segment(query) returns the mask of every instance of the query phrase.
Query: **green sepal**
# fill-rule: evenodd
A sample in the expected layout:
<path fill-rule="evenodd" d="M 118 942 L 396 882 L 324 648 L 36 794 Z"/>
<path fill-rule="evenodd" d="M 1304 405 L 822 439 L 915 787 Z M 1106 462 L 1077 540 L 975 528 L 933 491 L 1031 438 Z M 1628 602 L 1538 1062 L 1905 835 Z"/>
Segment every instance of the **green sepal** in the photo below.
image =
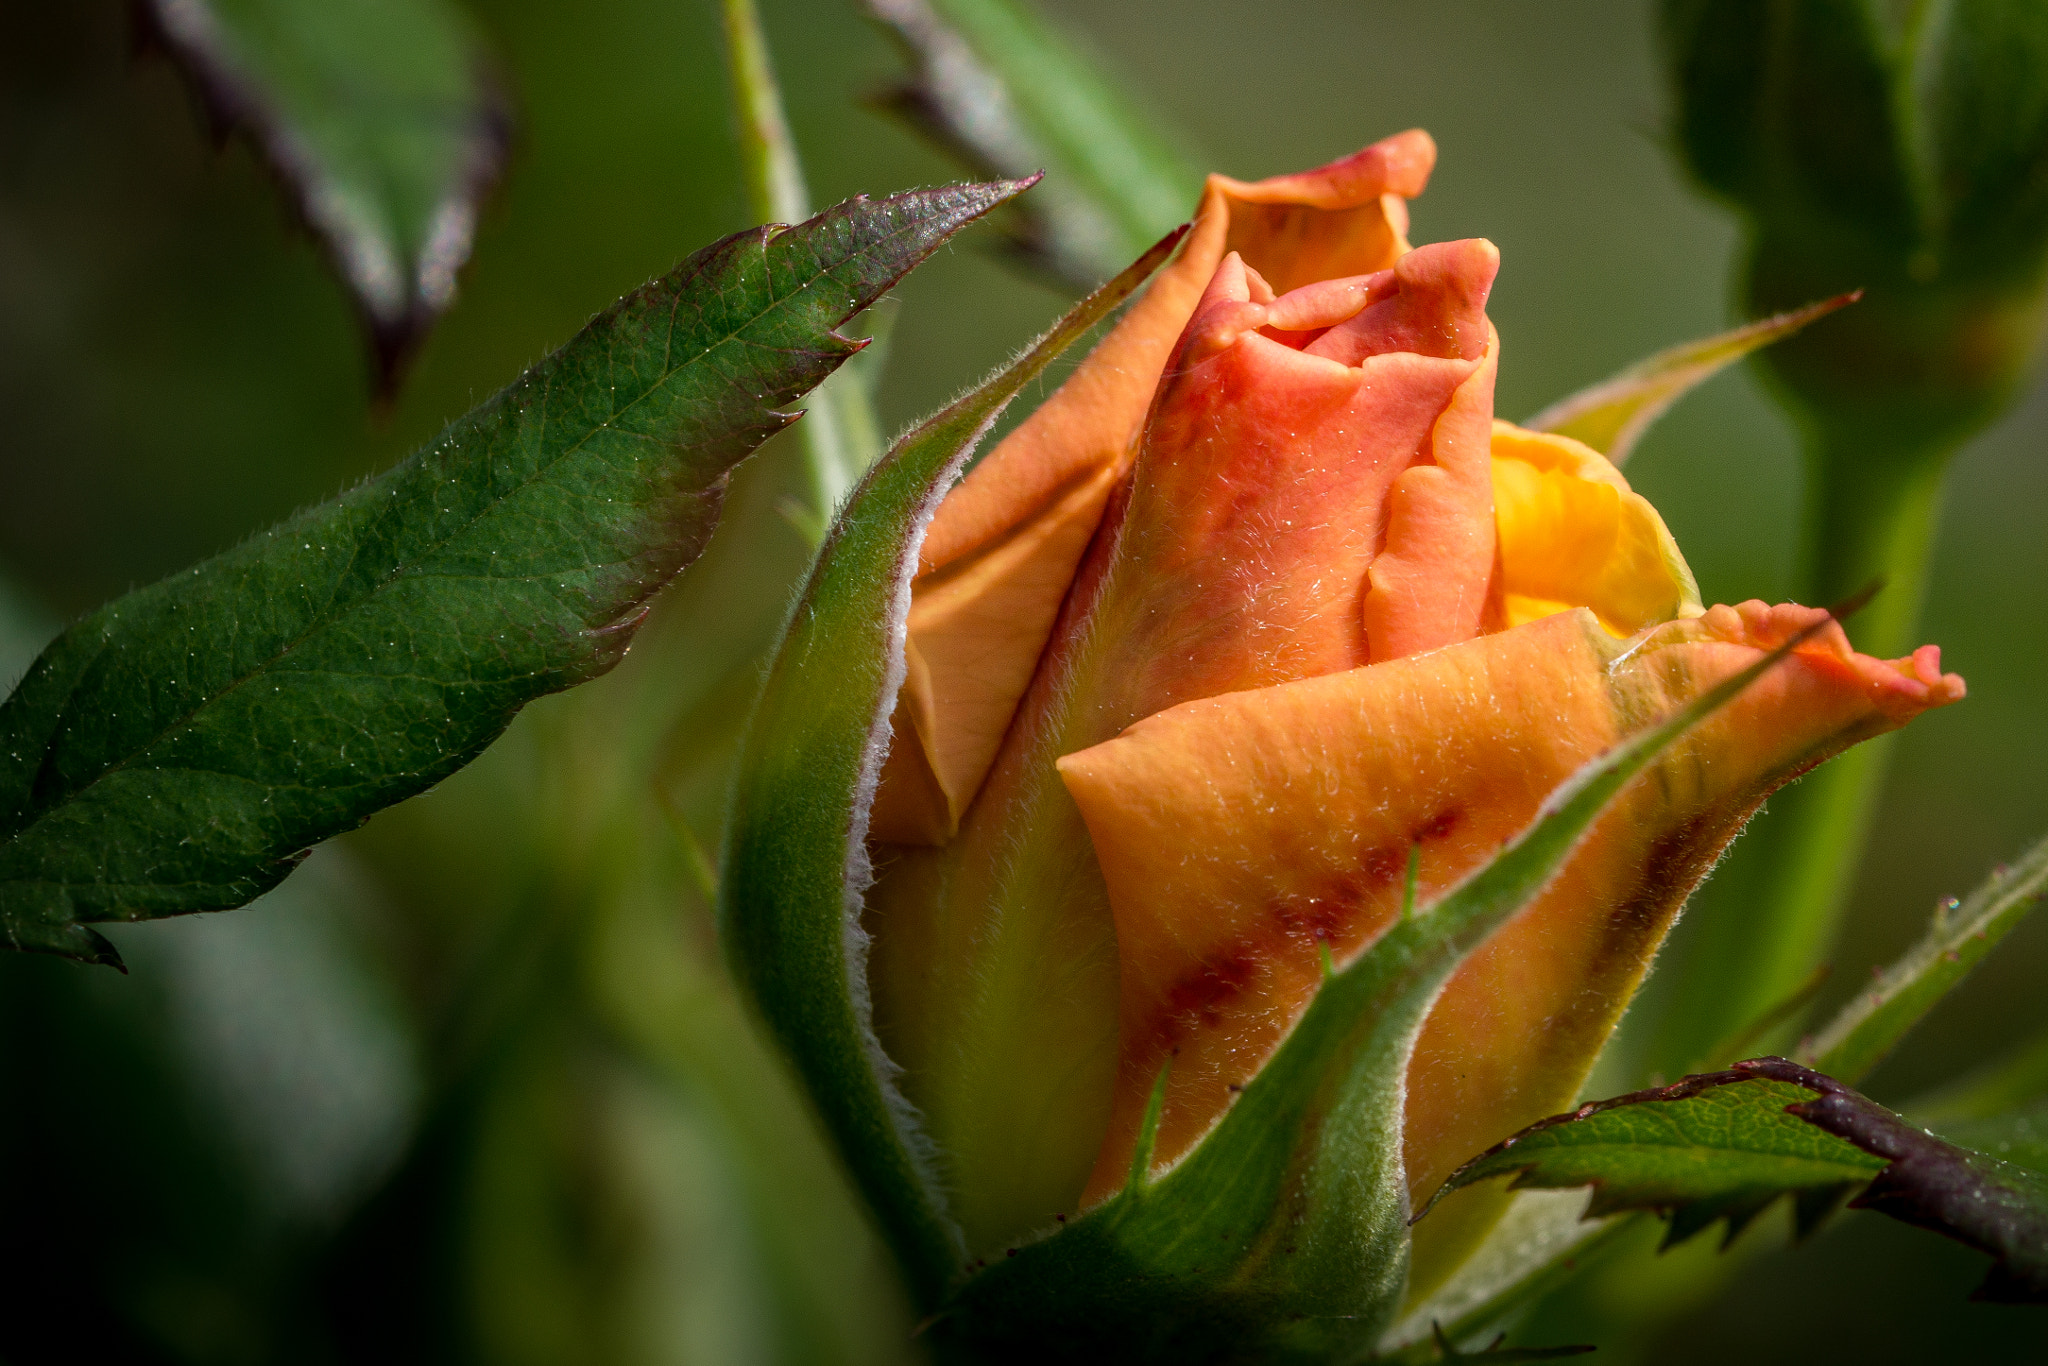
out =
<path fill-rule="evenodd" d="M 511 133 L 511 111 L 473 25 L 449 0 L 150 0 L 134 8 L 148 20 L 153 36 L 186 70 L 217 126 L 244 128 L 292 195 L 300 217 L 322 240 L 367 329 L 378 390 L 388 396 L 425 331 L 454 298 L 456 273 L 469 255 L 480 202 L 500 175 Z"/>
<path fill-rule="evenodd" d="M 1556 402 L 1521 425 L 1574 438 L 1602 453 L 1617 467 L 1625 463 L 1648 428 L 1688 392 L 1752 352 L 1793 335 L 1811 323 L 1861 298 L 1859 292 L 1850 292 L 1758 320 L 1731 330 L 1663 350 L 1596 384 Z"/>
<path fill-rule="evenodd" d="M 1405 1073 L 1416 1038 L 1440 990 L 1467 954 L 1539 897 L 1611 800 L 1664 750 L 1827 624 L 1826 617 L 1762 659 L 1584 766 L 1547 798 L 1536 819 L 1491 861 L 1417 914 L 1395 923 L 1353 964 L 1328 979 L 1291 1033 L 1211 1133 L 1162 1176 L 1123 1191 L 1051 1233 L 977 1268 L 935 1318 L 928 1334 L 943 1354 L 962 1361 L 1036 1361 L 1083 1354 L 1135 1362 L 1316 1362 L 1368 1351 L 1393 1318 L 1406 1287 L 1409 1211 L 1400 1152 Z"/>
<path fill-rule="evenodd" d="M 792 418 L 781 409 L 835 370 L 859 345 L 834 331 L 964 225 L 1023 188 L 1012 182 L 849 201 L 791 229 L 753 228 L 706 248 L 598 316 L 564 347 L 394 469 L 207 562 L 117 600 L 75 624 L 45 650 L 0 709 L 0 931 L 9 945 L 107 963 L 119 959 L 88 923 L 234 908 L 279 883 L 309 847 L 448 777 L 498 736 L 525 702 L 603 674 L 624 655 L 653 595 L 700 552 L 716 522 L 731 468 Z"/>
<path fill-rule="evenodd" d="M 921 1303 L 935 1305 L 959 1272 L 964 1246 L 923 1150 L 924 1143 L 873 1032 L 858 919 L 870 872 L 865 840 L 868 812 L 888 744 L 890 715 L 903 677 L 910 584 L 923 534 L 945 492 L 1009 401 L 1054 359 L 1123 301 L 1171 254 L 1185 230 L 1177 229 L 1064 317 L 1030 349 L 989 380 L 907 432 L 864 478 L 827 537 L 793 612 L 755 711 L 741 759 L 721 868 L 720 933 L 735 974 L 798 1069 L 862 1191 L 873 1208 Z"/>
<path fill-rule="evenodd" d="M 2048 838 L 2042 839 L 2011 865 L 2000 867 L 1964 900 L 1942 905 L 1923 938 L 1883 972 L 1869 988 L 1846 1003 L 1836 1017 L 1800 1049 L 1801 1059 L 1822 1072 L 1854 1083 L 1867 1076 L 1916 1023 L 1965 978 L 2044 896 L 2048 896 Z"/>

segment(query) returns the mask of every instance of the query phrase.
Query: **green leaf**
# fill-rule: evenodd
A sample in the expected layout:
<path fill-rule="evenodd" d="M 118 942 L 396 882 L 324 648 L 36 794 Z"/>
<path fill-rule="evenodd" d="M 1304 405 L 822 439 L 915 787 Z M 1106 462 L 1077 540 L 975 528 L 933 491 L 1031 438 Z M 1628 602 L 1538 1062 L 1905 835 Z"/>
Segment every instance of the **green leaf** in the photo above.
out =
<path fill-rule="evenodd" d="M 1028 261 L 1084 289 L 1108 277 L 1191 211 L 1203 182 L 1171 136 L 1143 114 L 1114 74 L 1104 70 L 1036 13 L 1027 0 L 866 0 L 867 8 L 898 40 L 914 72 L 908 81 L 883 93 L 879 101 L 979 175 L 1019 176 L 1041 168 L 1047 179 L 1014 228 L 1015 244 Z"/>
<path fill-rule="evenodd" d="M 1530 428 L 1574 438 L 1605 454 L 1617 466 L 1624 464 L 1647 429 L 1685 394 L 1748 353 L 1796 333 L 1810 323 L 1859 299 L 1859 290 L 1771 316 L 1714 336 L 1663 350 L 1601 382 L 1553 404 L 1522 424 Z"/>
<path fill-rule="evenodd" d="M 1811 1097 L 1808 1089 L 1737 1069 L 1698 1075 L 1666 1087 L 1628 1094 L 1538 1122 L 1469 1162 L 1449 1179 L 1442 1193 L 1508 1175 L 1517 1189 L 1594 1187 L 1587 1218 L 1643 1209 L 1674 1212 L 1665 1246 L 1680 1242 L 1725 1217 L 1729 1241 L 1764 1208 L 1786 1193 L 1801 1197 L 1803 1211 L 1829 1209 L 1845 1193 L 1864 1184 L 1884 1165 L 1850 1143 L 1817 1130 L 1786 1111 Z"/>
<path fill-rule="evenodd" d="M 511 129 L 510 108 L 491 74 L 480 39 L 458 8 L 443 0 L 150 0 L 144 9 L 160 41 L 186 69 L 219 125 L 244 127 L 289 188 L 304 220 L 323 240 L 368 329 L 380 392 L 389 393 L 422 335 L 454 297 L 457 272 L 469 255 L 480 201 L 501 173 Z"/>
<path fill-rule="evenodd" d="M 966 1357 L 1041 1359 L 1092 1352 L 1135 1361 L 1317 1361 L 1367 1350 L 1391 1320 L 1405 1287 L 1408 1251 L 1406 1185 L 1400 1157 L 1404 1075 L 1416 1037 L 1441 988 L 1465 956 L 1540 895 L 1614 796 L 1682 734 L 1725 704 L 1829 620 L 1825 618 L 1769 655 L 1583 767 L 1548 797 L 1535 820 L 1494 858 L 1421 913 L 1393 924 L 1353 965 L 1329 978 L 1292 1032 L 1209 1135 L 1165 1175 L 1131 1187 L 1039 1240 L 1017 1248 L 966 1281 L 929 1331 L 935 1342 Z"/>
<path fill-rule="evenodd" d="M 1672 1211 L 1668 1246 L 1726 1218 L 1730 1237 L 1781 1195 L 1793 1195 L 1800 1231 L 1811 1230 L 1847 1192 L 1862 1188 L 1849 1203 L 1948 1236 L 1998 1259 L 1974 1298 L 2007 1303 L 2048 1303 L 2048 1175 L 1936 1137 L 1830 1077 L 1781 1058 L 1761 1058 L 1665 1087 L 1600 1102 L 1539 1122 L 1476 1158 L 1452 1177 L 1445 1190 L 1511 1174 L 1519 1186 L 1555 1189 L 1593 1185 L 1589 1217 L 1645 1208 Z M 2034 1133 L 2039 1116 L 2020 1116 L 2005 1131 Z"/>
<path fill-rule="evenodd" d="M 568 344 L 390 472 L 186 572 L 118 600 L 68 629 L 41 656 L 0 710 L 0 927 L 11 945 L 111 963 L 119 959 L 88 923 L 236 907 L 282 880 L 306 848 L 443 779 L 489 745 L 526 701 L 601 675 L 622 657 L 652 595 L 698 554 L 716 521 L 730 468 L 791 419 L 779 411 L 858 349 L 834 331 L 962 226 L 1022 189 L 1013 182 L 850 201 L 790 230 L 751 229 L 711 246 L 601 314 Z"/>
<path fill-rule="evenodd" d="M 1868 1075 L 1890 1050 L 1995 947 L 2048 891 L 2048 839 L 2041 840 L 2009 867 L 2002 867 L 1963 901 L 1943 903 L 1924 937 L 1878 977 L 1870 989 L 1854 998 L 1800 1051 L 1802 1059 L 1826 1074 L 1855 1082 Z"/>
<path fill-rule="evenodd" d="M 1130 295 L 1173 250 L 1183 232 L 1178 229 L 1072 310 L 1018 360 L 902 436 L 864 479 L 827 538 L 792 616 L 750 726 L 722 858 L 721 932 L 734 972 L 797 1067 L 922 1302 L 933 1305 L 958 1270 L 962 1243 L 872 1030 L 858 919 L 870 872 L 865 843 L 866 818 L 888 742 L 890 713 L 903 678 L 909 588 L 920 541 L 940 499 L 1008 402 L 1061 352 Z"/>

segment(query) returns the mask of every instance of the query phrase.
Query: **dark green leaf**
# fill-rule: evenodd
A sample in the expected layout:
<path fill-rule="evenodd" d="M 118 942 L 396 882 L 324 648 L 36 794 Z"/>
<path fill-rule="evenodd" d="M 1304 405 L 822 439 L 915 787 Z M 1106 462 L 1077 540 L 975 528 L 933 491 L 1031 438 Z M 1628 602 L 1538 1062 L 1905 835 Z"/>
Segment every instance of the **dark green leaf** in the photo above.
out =
<path fill-rule="evenodd" d="M 481 42 L 458 8 L 443 0 L 150 0 L 144 9 L 159 39 L 189 73 L 219 125 L 244 127 L 288 186 L 305 221 L 323 239 L 369 330 L 380 388 L 388 392 L 417 340 L 453 299 L 456 273 L 468 257 L 480 199 L 498 178 L 510 133 L 510 111 L 488 69 Z"/>
<path fill-rule="evenodd" d="M 1055 357 L 1140 285 L 1179 242 L 1178 230 L 1070 312 L 1018 360 L 902 437 L 863 480 L 824 544 L 788 627 L 749 731 L 722 861 L 721 930 L 736 975 L 755 1000 L 806 1082 L 853 1174 L 878 1216 L 922 1303 L 933 1306 L 958 1271 L 963 1247 L 871 1026 L 858 918 L 869 873 L 865 841 L 868 810 L 888 743 L 889 719 L 903 676 L 909 586 L 923 532 L 945 491 L 1007 403 Z"/>
<path fill-rule="evenodd" d="M 1614 796 L 1682 734 L 1724 705 L 1827 622 L 1825 618 L 1763 659 L 1583 767 L 1548 797 L 1535 820 L 1491 861 L 1416 915 L 1392 925 L 1353 965 L 1327 979 L 1309 1009 L 1211 1134 L 1165 1175 L 1124 1192 L 969 1278 L 930 1333 L 967 1358 L 1034 1361 L 1091 1351 L 1133 1361 L 1319 1361 L 1369 1348 L 1397 1310 L 1408 1271 L 1407 1194 L 1401 1159 L 1402 1085 L 1414 1041 L 1439 991 L 1466 955 L 1540 895 Z"/>
<path fill-rule="evenodd" d="M 1772 1202 L 1787 1193 L 1806 1198 L 1809 1209 L 1829 1205 L 1868 1180 L 1884 1165 L 1849 1143 L 1814 1129 L 1787 1112 L 1786 1107 L 1811 1098 L 1799 1084 L 1761 1079 L 1750 1071 L 1728 1070 L 1687 1078 L 1671 1086 L 1629 1094 L 1541 1121 L 1469 1162 L 1446 1183 L 1442 1193 L 1503 1176 L 1513 1176 L 1515 1188 L 1560 1189 L 1593 1186 L 1589 1218 L 1644 1208 L 1674 1212 L 1666 1245 L 1683 1240 L 1723 1217 L 1729 1221 L 1729 1239 Z"/>
<path fill-rule="evenodd" d="M 711 246 L 601 314 L 570 343 L 392 471 L 209 562 L 114 602 L 67 630 L 37 661 L 0 711 L 0 927 L 12 945 L 113 963 L 113 949 L 86 923 L 234 907 L 278 883 L 306 848 L 447 777 L 496 737 L 526 701 L 602 674 L 623 655 L 651 596 L 698 553 L 716 521 L 729 470 L 790 418 L 780 411 L 858 348 L 834 331 L 966 223 L 1023 188 L 1013 182 L 850 201 L 790 230 L 752 229 Z"/>
<path fill-rule="evenodd" d="M 913 68 L 911 80 L 884 93 L 880 101 L 980 175 L 1019 176 L 1042 168 L 1046 184 L 1022 210 L 1015 243 L 1030 262 L 1084 288 L 1108 277 L 1192 210 L 1203 181 L 1169 136 L 1143 114 L 1117 81 L 1038 15 L 1026 0 L 866 0 L 868 10 L 896 36 Z"/>
<path fill-rule="evenodd" d="M 2032 906 L 2048 893 L 2048 839 L 2041 840 L 2009 867 L 2002 867 L 1962 902 L 1944 903 L 1923 939 L 1880 975 L 1871 988 L 1855 997 L 1801 1052 L 1802 1059 L 1828 1075 L 1858 1082 L 2023 919 Z"/>

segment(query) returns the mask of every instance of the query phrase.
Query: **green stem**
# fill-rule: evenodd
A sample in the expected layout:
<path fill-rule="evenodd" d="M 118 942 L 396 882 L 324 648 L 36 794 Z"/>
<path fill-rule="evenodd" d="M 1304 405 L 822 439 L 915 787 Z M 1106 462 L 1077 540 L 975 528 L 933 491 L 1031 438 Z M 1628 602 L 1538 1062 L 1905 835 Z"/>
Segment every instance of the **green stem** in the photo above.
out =
<path fill-rule="evenodd" d="M 784 112 L 760 20 L 753 0 L 723 0 L 723 14 L 729 74 L 733 86 L 750 214 L 764 222 L 797 223 L 810 215 L 809 194 Z"/>
<path fill-rule="evenodd" d="M 1890 758 L 1890 736 L 1852 748 L 1774 798 L 1752 833 L 1746 861 L 1755 874 L 1747 895 L 1727 898 L 1698 926 L 1659 1056 L 1667 1068 L 1724 1061 L 1704 1058 L 1704 1052 L 1796 993 L 1833 948 Z M 1810 455 L 1802 599 L 1818 604 L 1836 603 L 1881 580 L 1882 592 L 1847 626 L 1858 649 L 1887 659 L 1909 651 L 1924 595 L 1949 451 L 1875 452 L 1821 440 Z M 1761 1052 L 1795 1037 L 1804 1012 L 1796 1012 L 1775 1036 L 1759 1041 Z"/>
<path fill-rule="evenodd" d="M 810 215 L 810 195 L 785 113 L 758 10 L 752 0 L 722 0 L 729 77 L 733 88 L 743 172 L 751 215 L 761 222 L 797 223 Z M 809 506 L 791 518 L 814 546 L 821 538 L 832 513 L 877 452 L 873 434 L 875 427 L 867 393 L 853 380 L 828 381 L 804 400 L 808 417 L 797 428 L 806 466 Z"/>

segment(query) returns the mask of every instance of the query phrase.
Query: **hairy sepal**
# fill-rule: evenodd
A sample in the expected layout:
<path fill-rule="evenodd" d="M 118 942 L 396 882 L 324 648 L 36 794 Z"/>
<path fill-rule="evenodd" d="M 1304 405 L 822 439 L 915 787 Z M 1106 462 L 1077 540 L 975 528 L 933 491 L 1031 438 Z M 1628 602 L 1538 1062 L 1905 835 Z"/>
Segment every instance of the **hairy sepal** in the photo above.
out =
<path fill-rule="evenodd" d="M 805 1083 L 923 1304 L 934 1307 L 960 1273 L 964 1251 L 913 1115 L 893 1083 L 893 1068 L 875 1037 L 867 994 L 861 900 L 871 878 L 866 842 L 868 815 L 889 739 L 889 719 L 904 675 L 907 615 L 919 546 L 938 503 L 1008 402 L 1055 358 L 1130 295 L 1175 248 L 1184 230 L 1176 230 L 1076 307 L 1010 365 L 901 437 L 862 481 L 829 533 L 787 626 L 750 727 L 735 792 L 723 867 L 719 925 L 729 961 Z"/>

